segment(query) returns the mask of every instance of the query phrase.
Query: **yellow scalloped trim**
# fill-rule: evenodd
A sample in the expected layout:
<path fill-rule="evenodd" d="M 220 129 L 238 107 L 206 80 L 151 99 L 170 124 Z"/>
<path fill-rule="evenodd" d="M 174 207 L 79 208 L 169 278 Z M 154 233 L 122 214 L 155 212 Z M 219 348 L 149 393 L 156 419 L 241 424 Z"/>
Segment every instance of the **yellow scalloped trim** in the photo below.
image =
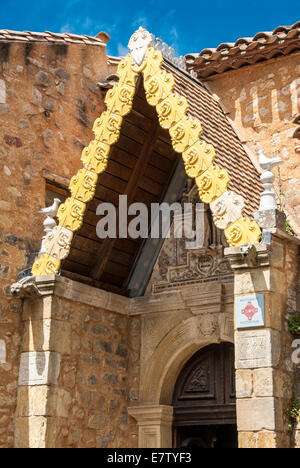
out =
<path fill-rule="evenodd" d="M 119 140 L 123 119 L 132 109 L 138 75 L 143 72 L 145 90 L 147 102 L 156 109 L 161 127 L 169 130 L 172 144 L 175 151 L 182 154 L 187 175 L 196 179 L 200 197 L 203 202 L 210 203 L 222 195 L 227 189 L 230 179 L 226 171 L 213 164 L 215 156 L 214 147 L 199 139 L 202 132 L 200 121 L 188 115 L 188 105 L 186 98 L 174 92 L 175 84 L 174 76 L 162 69 L 163 59 L 161 52 L 152 48 L 148 48 L 142 65 L 137 65 L 129 53 L 120 63 L 117 72 L 120 81 L 107 93 L 105 101 L 108 109 L 94 122 L 93 129 L 96 138 L 83 150 L 81 158 L 84 166 L 71 180 L 70 185 L 71 196 L 60 206 L 57 216 L 61 227 L 73 232 L 81 228 L 87 203 L 93 199 L 99 174 L 105 171 L 107 167 L 111 146 Z M 233 246 L 259 242 L 261 235 L 260 229 L 255 222 L 247 218 L 242 218 L 226 228 L 225 232 L 229 245 Z M 60 260 L 51 256 L 51 251 L 56 252 L 56 246 L 49 242 L 49 251 L 36 260 L 32 269 L 32 275 L 43 275 L 59 272 Z"/>

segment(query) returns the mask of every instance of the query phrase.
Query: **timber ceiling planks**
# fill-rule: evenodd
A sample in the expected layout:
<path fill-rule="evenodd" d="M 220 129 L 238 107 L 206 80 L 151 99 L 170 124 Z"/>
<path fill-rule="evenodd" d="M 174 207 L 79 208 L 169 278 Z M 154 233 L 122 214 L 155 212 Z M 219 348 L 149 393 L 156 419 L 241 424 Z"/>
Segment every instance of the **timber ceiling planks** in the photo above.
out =
<path fill-rule="evenodd" d="M 98 239 L 96 232 L 96 226 L 101 217 L 96 215 L 97 206 L 102 202 L 109 202 L 118 207 L 119 195 L 124 194 L 128 195 L 128 204 L 135 202 L 144 202 L 148 207 L 152 203 L 161 202 L 179 158 L 172 148 L 168 132 L 161 129 L 159 125 L 155 109 L 148 105 L 144 94 L 143 85 L 141 80 L 137 89 L 132 112 L 124 119 L 119 140 L 112 148 L 107 169 L 100 177 L 96 190 L 95 198 L 88 204 L 82 227 L 75 236 L 69 257 L 62 263 L 62 271 L 64 275 L 110 290 L 123 294 L 127 294 L 125 287 L 143 241 L 142 239 Z"/>

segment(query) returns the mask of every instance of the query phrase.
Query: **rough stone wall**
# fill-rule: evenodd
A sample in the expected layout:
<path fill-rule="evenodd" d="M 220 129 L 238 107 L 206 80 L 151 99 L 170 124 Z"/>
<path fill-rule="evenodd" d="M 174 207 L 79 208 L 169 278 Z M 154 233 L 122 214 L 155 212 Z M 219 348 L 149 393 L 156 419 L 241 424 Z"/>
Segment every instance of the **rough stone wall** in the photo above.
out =
<path fill-rule="evenodd" d="M 293 121 L 300 112 L 300 54 L 296 53 L 285 58 L 280 58 L 230 72 L 215 77 L 206 82 L 210 90 L 218 96 L 223 104 L 225 110 L 237 129 L 241 139 L 256 157 L 256 150 L 263 149 L 268 157 L 280 156 L 284 160 L 284 164 L 280 167 L 282 189 L 285 195 L 286 211 L 298 235 L 300 234 L 300 177 L 299 154 L 299 142 L 292 136 L 297 128 Z"/>
<path fill-rule="evenodd" d="M 43 424 L 48 426 L 48 446 L 58 448 L 116 448 L 137 447 L 137 428 L 134 419 L 128 416 L 127 407 L 138 399 L 139 378 L 140 328 L 140 318 L 130 317 L 78 302 L 54 296 L 42 301 L 37 298 L 33 300 L 26 300 L 23 316 L 24 320 L 24 332 L 22 342 L 22 353 L 26 360 L 29 352 L 33 356 L 40 355 L 41 363 L 48 353 L 58 356 L 55 366 L 56 383 L 52 380 L 36 383 L 32 379 L 26 382 L 23 378 L 24 370 L 20 371 L 21 379 L 19 383 L 15 443 L 15 447 L 40 447 Z M 35 367 L 39 368 L 39 364 L 31 364 Z"/>
<path fill-rule="evenodd" d="M 134 419 L 128 416 L 127 407 L 129 403 L 133 403 L 138 399 L 139 373 L 140 323 L 138 318 L 130 319 L 115 313 L 95 309 L 89 306 L 65 300 L 61 304 L 63 317 L 72 323 L 71 354 L 62 356 L 60 376 L 58 382 L 58 387 L 67 393 L 70 404 L 67 413 L 58 418 L 56 442 L 55 447 L 93 447 L 100 448 L 111 447 L 116 448 L 137 447 L 137 428 Z"/>
<path fill-rule="evenodd" d="M 97 81 L 105 78 L 112 71 L 107 67 L 105 47 L 98 46 L 17 43 L 13 42 L 9 44 L 0 42 L 0 172 L 1 176 L 0 193 L 0 447 L 10 447 L 13 443 L 13 418 L 15 406 L 20 350 L 20 323 L 21 301 L 9 297 L 9 285 L 16 281 L 18 273 L 28 265 L 34 253 L 39 250 L 43 229 L 43 218 L 38 212 L 45 204 L 45 181 L 43 177 L 43 168 L 69 179 L 81 165 L 80 158 L 82 147 L 92 139 L 92 122 L 104 110 L 103 97 L 96 87 Z"/>

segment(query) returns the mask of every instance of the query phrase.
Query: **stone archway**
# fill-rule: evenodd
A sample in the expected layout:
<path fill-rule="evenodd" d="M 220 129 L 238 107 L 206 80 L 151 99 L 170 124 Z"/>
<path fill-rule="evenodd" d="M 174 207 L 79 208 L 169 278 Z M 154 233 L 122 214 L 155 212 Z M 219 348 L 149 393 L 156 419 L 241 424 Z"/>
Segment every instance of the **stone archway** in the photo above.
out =
<path fill-rule="evenodd" d="M 228 323 L 221 314 L 212 314 L 208 313 L 190 317 L 180 323 L 167 333 L 156 348 L 142 371 L 139 406 L 129 407 L 127 412 L 136 419 L 139 429 L 139 448 L 172 448 L 172 432 L 173 412 L 172 401 L 174 388 L 181 370 L 188 360 L 198 351 L 211 344 L 216 344 L 225 341 L 233 343 L 233 334 L 228 333 Z"/>
<path fill-rule="evenodd" d="M 234 347 L 232 343 L 222 342 L 207 346 L 194 354 L 182 369 L 176 382 L 173 397 L 173 407 L 174 411 L 173 418 L 173 445 L 177 448 L 184 447 L 215 448 L 237 448 L 237 430 L 235 378 Z"/>

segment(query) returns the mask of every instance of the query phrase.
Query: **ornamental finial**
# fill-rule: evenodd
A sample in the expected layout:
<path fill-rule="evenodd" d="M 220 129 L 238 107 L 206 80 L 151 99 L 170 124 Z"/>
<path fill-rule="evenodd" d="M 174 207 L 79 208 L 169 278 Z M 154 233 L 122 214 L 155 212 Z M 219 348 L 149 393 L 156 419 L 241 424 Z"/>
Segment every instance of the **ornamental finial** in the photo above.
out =
<path fill-rule="evenodd" d="M 277 205 L 275 195 L 273 188 L 273 184 L 275 179 L 275 175 L 273 174 L 272 169 L 276 166 L 284 162 L 278 157 L 271 159 L 266 157 L 263 150 L 258 151 L 259 158 L 259 162 L 260 166 L 264 171 L 261 176 L 262 184 L 264 188 L 264 192 L 261 194 L 261 198 L 259 211 L 270 210 L 277 209 Z"/>
<path fill-rule="evenodd" d="M 147 49 L 153 44 L 154 36 L 145 29 L 141 27 L 131 36 L 128 46 L 131 55 L 137 64 L 139 65 L 143 62 Z"/>

